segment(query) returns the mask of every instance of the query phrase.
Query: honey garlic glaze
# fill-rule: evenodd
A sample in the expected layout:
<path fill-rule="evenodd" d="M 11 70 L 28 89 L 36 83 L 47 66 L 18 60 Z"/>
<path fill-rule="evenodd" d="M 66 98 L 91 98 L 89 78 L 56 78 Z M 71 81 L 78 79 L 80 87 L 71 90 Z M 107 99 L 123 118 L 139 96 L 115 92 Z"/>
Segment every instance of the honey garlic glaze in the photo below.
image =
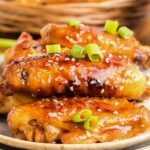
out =
<path fill-rule="evenodd" d="M 67 56 L 55 54 L 56 55 L 50 55 L 33 58 L 29 58 L 19 61 L 15 61 L 11 63 L 8 67 L 6 67 L 2 75 L 3 78 L 6 84 L 12 88 L 16 92 L 23 91 L 32 94 L 36 96 L 44 96 L 61 95 L 66 94 L 64 95 L 79 96 L 77 95 L 84 96 L 110 97 L 119 97 L 136 98 L 142 95 L 145 89 L 146 84 L 146 80 L 142 72 L 140 72 L 138 68 L 132 64 L 128 63 L 125 59 L 118 57 L 106 57 L 103 61 L 99 62 L 91 62 L 87 60 L 78 60 L 74 58 Z"/>

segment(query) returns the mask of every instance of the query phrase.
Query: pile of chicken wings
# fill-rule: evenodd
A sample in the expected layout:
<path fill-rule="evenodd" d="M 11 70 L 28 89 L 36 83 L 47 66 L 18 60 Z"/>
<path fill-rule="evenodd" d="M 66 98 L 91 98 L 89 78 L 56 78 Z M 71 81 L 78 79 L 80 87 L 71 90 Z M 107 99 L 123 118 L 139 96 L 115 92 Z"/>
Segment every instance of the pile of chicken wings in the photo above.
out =
<path fill-rule="evenodd" d="M 150 47 L 141 45 L 133 36 L 128 39 L 124 39 L 118 35 L 105 32 L 99 27 L 82 26 L 78 27 L 71 27 L 65 24 L 47 24 L 41 31 L 41 38 L 38 40 L 33 40 L 32 36 L 25 32 L 22 33 L 18 39 L 16 44 L 5 52 L 5 58 L 2 67 L 2 74 L 0 84 L 0 113 L 8 113 L 8 125 L 11 130 L 14 137 L 21 139 L 35 142 L 52 143 L 78 144 L 104 142 L 126 139 L 147 131 L 150 127 L 150 111 L 142 105 L 139 105 L 139 100 L 144 101 L 143 95 L 148 92 L 147 84 L 148 80 L 141 70 L 150 68 Z M 86 58 L 82 59 L 77 59 L 71 56 L 71 49 L 73 45 L 85 46 L 90 43 L 94 43 L 98 45 L 104 57 L 100 62 L 93 62 Z M 88 129 L 86 123 L 84 127 L 83 122 L 74 121 L 74 115 L 85 109 L 91 111 L 93 116 L 97 118 L 97 125 L 92 129 Z M 47 54 L 46 46 L 51 44 L 61 44 L 62 54 Z"/>

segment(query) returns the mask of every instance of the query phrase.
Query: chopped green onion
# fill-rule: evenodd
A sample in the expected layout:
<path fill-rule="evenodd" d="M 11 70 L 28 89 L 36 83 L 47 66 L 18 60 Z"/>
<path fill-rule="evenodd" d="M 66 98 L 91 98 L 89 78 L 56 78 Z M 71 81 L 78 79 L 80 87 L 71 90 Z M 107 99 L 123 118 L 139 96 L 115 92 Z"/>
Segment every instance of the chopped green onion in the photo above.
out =
<path fill-rule="evenodd" d="M 32 57 L 37 57 L 41 56 L 41 54 L 37 54 L 39 53 L 35 54 L 32 54 Z"/>
<path fill-rule="evenodd" d="M 104 27 L 104 31 L 114 34 L 115 34 L 119 25 L 118 21 L 108 20 L 107 20 Z"/>
<path fill-rule="evenodd" d="M 98 125 L 98 118 L 95 116 L 91 116 L 89 119 L 84 122 L 84 128 L 87 130 L 94 130 Z"/>
<path fill-rule="evenodd" d="M 92 62 L 98 62 L 103 59 L 103 55 L 100 50 L 98 45 L 94 43 L 93 43 L 86 45 L 85 51 L 86 51 L 89 58 Z"/>
<path fill-rule="evenodd" d="M 9 48 L 15 45 L 16 44 L 16 40 L 10 39 L 8 39 L 0 38 L 0 47 L 3 48 Z"/>
<path fill-rule="evenodd" d="M 3 56 L 4 54 L 4 52 L 0 52 L 0 56 Z"/>
<path fill-rule="evenodd" d="M 80 59 L 85 57 L 84 52 L 85 51 L 84 47 L 78 45 L 74 45 L 71 50 L 71 53 L 72 57 Z"/>
<path fill-rule="evenodd" d="M 134 32 L 133 34 L 133 31 L 128 28 L 124 26 L 122 28 L 121 26 L 118 30 L 118 34 L 122 37 L 126 39 L 131 38 L 129 37 L 133 36 Z"/>
<path fill-rule="evenodd" d="M 61 46 L 59 44 L 56 44 L 52 45 L 46 45 L 46 48 L 47 54 L 60 53 L 61 53 Z"/>
<path fill-rule="evenodd" d="M 74 114 L 73 119 L 73 121 L 78 123 L 86 121 L 86 120 L 92 116 L 92 111 L 88 109 L 84 109 Z"/>
<path fill-rule="evenodd" d="M 68 26 L 73 27 L 79 27 L 81 24 L 82 23 L 78 20 L 70 20 L 67 22 Z"/>

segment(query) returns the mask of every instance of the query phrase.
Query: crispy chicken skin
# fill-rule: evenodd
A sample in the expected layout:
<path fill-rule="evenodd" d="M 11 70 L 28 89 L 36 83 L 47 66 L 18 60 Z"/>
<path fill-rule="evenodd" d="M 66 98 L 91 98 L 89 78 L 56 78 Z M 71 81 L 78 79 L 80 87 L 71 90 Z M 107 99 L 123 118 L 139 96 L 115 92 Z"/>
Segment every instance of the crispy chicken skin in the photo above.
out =
<path fill-rule="evenodd" d="M 20 2 L 24 4 L 27 4 L 25 3 L 29 4 L 33 3 L 36 4 L 34 3 L 41 4 L 49 4 L 53 3 L 51 4 L 60 3 L 72 3 L 87 2 L 98 2 L 107 1 L 105 0 L 16 0 L 14 1 Z"/>
<path fill-rule="evenodd" d="M 3 96 L 2 100 L 1 98 L 0 101 L 0 114 L 5 114 L 9 112 L 14 106 L 17 106 L 28 103 L 35 101 L 35 98 L 32 97 L 27 95 L 27 94 L 26 94 L 19 93 L 15 94 L 11 96 Z"/>
<path fill-rule="evenodd" d="M 62 143 L 77 144 L 103 142 L 125 139 L 146 131 L 150 125 L 150 112 L 143 106 L 136 106 L 136 104 L 132 102 L 129 102 L 125 99 L 110 99 L 88 98 L 80 98 L 76 97 L 72 98 L 54 98 L 44 99 L 40 101 L 29 104 L 23 105 L 12 109 L 8 116 L 8 124 L 13 134 L 16 138 L 37 142 L 46 142 L 50 143 L 59 141 L 60 139 Z M 89 131 L 84 129 L 82 123 L 73 123 L 73 114 L 85 108 L 92 110 L 93 115 L 97 116 L 99 121 L 97 128 Z"/>
<path fill-rule="evenodd" d="M 123 55 L 128 57 L 129 58 L 134 62 L 138 63 L 144 66 L 145 67 L 150 67 L 150 48 L 142 46 L 133 36 L 129 39 L 124 39 L 120 37 L 116 34 L 115 35 L 108 33 L 102 31 L 102 29 L 94 27 L 84 26 L 84 25 L 80 27 L 74 28 L 75 27 L 70 27 L 66 25 L 52 24 L 47 24 L 41 31 L 41 44 L 43 45 L 57 43 L 61 44 L 62 46 L 71 48 L 74 44 L 76 44 L 84 46 L 87 44 L 92 43 L 97 43 L 100 47 L 101 50 L 109 54 L 119 55 L 123 56 Z"/>
<path fill-rule="evenodd" d="M 47 55 L 38 57 L 30 58 L 19 61 L 15 61 L 11 63 L 8 67 L 6 67 L 2 75 L 3 79 L 5 83 L 12 91 L 17 92 L 26 92 L 34 95 L 35 96 L 40 96 L 45 97 L 55 95 L 63 95 L 63 94 L 71 96 L 78 96 L 76 95 L 85 96 L 110 97 L 119 97 L 136 98 L 142 95 L 145 89 L 146 83 L 146 79 L 142 72 L 139 71 L 137 67 L 132 64 L 126 62 L 123 58 L 117 57 L 108 57 L 100 62 L 92 62 L 84 60 L 78 60 L 67 56 L 55 54 L 56 55 Z"/>
<path fill-rule="evenodd" d="M 45 50 L 42 50 L 42 47 L 40 46 L 38 41 L 33 40 L 32 36 L 29 34 L 25 32 L 23 32 L 18 39 L 16 45 L 11 48 L 7 49 L 4 56 L 4 61 L 2 66 L 2 70 L 3 69 L 10 63 L 15 60 L 20 60 L 24 58 L 31 57 L 33 53 L 34 54 L 41 53 L 39 54 L 45 53 Z"/>
<path fill-rule="evenodd" d="M 3 69 L 7 66 L 6 65 L 15 60 L 20 60 L 24 58 L 31 57 L 32 55 L 39 54 L 46 54 L 45 45 L 48 44 L 53 44 L 57 43 L 61 44 L 62 48 L 62 53 L 65 53 L 70 54 L 71 48 L 74 44 L 78 44 L 84 46 L 87 44 L 92 43 L 98 43 L 102 52 L 119 56 L 126 56 L 129 60 L 141 65 L 145 67 L 145 68 L 149 68 L 150 66 L 150 48 L 147 46 L 143 46 L 134 38 L 133 38 L 126 40 L 118 36 L 103 32 L 100 28 L 96 28 L 87 26 L 85 26 L 78 28 L 71 28 L 66 25 L 50 24 L 46 25 L 41 31 L 41 39 L 38 41 L 33 40 L 32 36 L 25 32 L 22 33 L 17 41 L 16 45 L 5 52 L 5 57 L 4 62 L 2 67 Z"/>

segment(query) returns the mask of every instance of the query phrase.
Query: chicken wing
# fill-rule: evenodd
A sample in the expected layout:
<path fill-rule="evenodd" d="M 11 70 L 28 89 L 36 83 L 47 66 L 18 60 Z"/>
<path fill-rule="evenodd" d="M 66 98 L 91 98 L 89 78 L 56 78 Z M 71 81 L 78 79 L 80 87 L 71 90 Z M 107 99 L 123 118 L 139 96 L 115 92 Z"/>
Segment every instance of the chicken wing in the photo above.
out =
<path fill-rule="evenodd" d="M 28 103 L 35 101 L 35 98 L 32 97 L 27 95 L 27 94 L 18 93 L 16 94 L 15 94 L 11 96 L 2 96 L 4 97 L 0 99 L 0 114 L 5 114 L 9 112 L 14 106 L 17 106 Z"/>
<path fill-rule="evenodd" d="M 30 57 L 34 54 L 41 53 L 39 54 L 45 53 L 45 51 L 40 45 L 38 41 L 33 40 L 32 36 L 25 32 L 23 32 L 18 39 L 16 45 L 11 48 L 7 49 L 4 55 L 4 61 L 2 66 L 2 70 L 3 69 L 10 63 L 15 60 L 20 60 L 24 58 Z"/>
<path fill-rule="evenodd" d="M 137 106 L 134 102 L 129 102 L 125 99 L 110 99 L 88 98 L 81 98 L 77 97 L 71 98 L 58 98 L 55 97 L 47 99 L 43 99 L 40 101 L 25 105 L 17 107 L 12 109 L 8 116 L 8 124 L 13 134 L 16 138 L 37 142 L 48 142 L 50 143 L 60 141 L 63 143 L 75 144 L 88 143 L 105 142 L 123 139 L 131 137 L 146 131 L 150 126 L 150 112 L 143 106 Z M 85 108 L 92 110 L 93 115 L 98 117 L 98 126 L 93 130 L 85 130 L 82 123 L 77 123 L 73 122 L 73 117 L 75 113 Z"/>
<path fill-rule="evenodd" d="M 56 55 L 48 55 L 31 58 L 26 59 L 19 61 L 12 62 L 8 67 L 6 67 L 2 75 L 3 79 L 5 83 L 12 91 L 17 92 L 23 91 L 34 95 L 35 96 L 40 96 L 45 97 L 55 95 L 61 95 L 65 94 L 71 96 L 75 95 L 86 96 L 109 97 L 119 97 L 136 98 L 142 95 L 145 89 L 146 83 L 146 79 L 142 72 L 139 71 L 137 67 L 129 63 L 126 63 L 123 58 L 117 57 L 108 57 L 100 62 L 92 62 L 84 60 L 78 60 L 74 58 L 67 56 L 55 54 Z"/>
<path fill-rule="evenodd" d="M 50 4 L 53 3 L 51 4 L 58 3 L 72 3 L 87 2 L 98 2 L 107 1 L 105 0 L 70 0 L 72 1 L 68 0 L 16 0 L 14 1 L 20 2 L 24 4 L 27 4 L 25 3 L 30 4 L 32 3 L 36 4 L 34 3 L 39 4 Z"/>
<path fill-rule="evenodd" d="M 142 46 L 133 36 L 129 39 L 124 39 L 120 37 L 115 34 L 115 35 L 108 33 L 102 31 L 102 29 L 93 27 L 85 26 L 78 27 L 76 28 L 70 27 L 66 25 L 51 24 L 47 24 L 41 31 L 41 44 L 43 45 L 57 43 L 61 44 L 62 46 L 71 48 L 74 44 L 76 44 L 84 46 L 87 44 L 92 43 L 97 43 L 102 51 L 107 53 L 110 54 L 110 53 L 116 55 L 126 56 L 132 60 L 132 61 L 140 64 L 144 66 L 145 67 L 150 67 L 150 48 Z"/>
<path fill-rule="evenodd" d="M 72 28 L 65 25 L 50 24 L 46 26 L 41 30 L 41 36 L 42 36 L 41 40 L 37 41 L 33 40 L 32 36 L 25 32 L 22 33 L 19 38 L 15 46 L 9 49 L 5 52 L 5 57 L 4 62 L 2 68 L 5 68 L 6 65 L 15 60 L 20 60 L 24 58 L 31 57 L 32 55 L 39 54 L 46 54 L 45 45 L 48 44 L 53 44 L 58 43 L 62 45 L 62 53 L 65 53 L 70 54 L 71 48 L 74 44 L 78 44 L 84 46 L 89 43 L 95 43 L 99 44 L 100 48 L 101 49 L 103 53 L 111 54 L 119 56 L 119 55 L 124 56 L 125 56 L 134 62 L 143 66 L 146 68 L 150 68 L 150 49 L 148 46 L 144 46 L 140 45 L 138 41 L 134 38 L 127 40 L 121 38 L 116 35 L 114 35 L 107 33 L 102 32 L 101 28 L 97 28 L 86 26 L 85 26 L 78 28 Z"/>

